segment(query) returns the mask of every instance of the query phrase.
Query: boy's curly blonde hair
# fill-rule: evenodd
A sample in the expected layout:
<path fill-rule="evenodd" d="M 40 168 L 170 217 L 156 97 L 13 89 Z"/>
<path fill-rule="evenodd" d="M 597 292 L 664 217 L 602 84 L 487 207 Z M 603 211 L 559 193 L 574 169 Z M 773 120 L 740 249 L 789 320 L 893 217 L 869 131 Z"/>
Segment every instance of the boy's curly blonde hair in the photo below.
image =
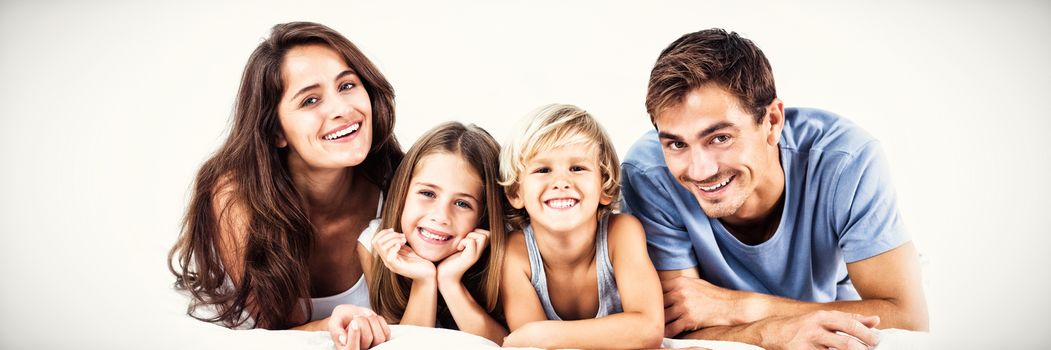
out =
<path fill-rule="evenodd" d="M 525 164 L 531 159 L 542 152 L 569 145 L 580 144 L 590 145 L 596 147 L 603 186 L 603 194 L 611 199 L 610 205 L 600 204 L 598 209 L 600 216 L 616 209 L 619 202 L 620 186 L 620 173 L 618 156 L 606 132 L 588 112 L 575 106 L 566 104 L 550 104 L 537 109 L 521 120 L 508 140 L 503 144 L 500 154 L 500 182 L 509 198 L 518 194 L 520 176 L 525 170 Z M 523 230 L 528 219 L 528 213 L 523 209 L 512 209 L 508 222 L 514 230 Z"/>

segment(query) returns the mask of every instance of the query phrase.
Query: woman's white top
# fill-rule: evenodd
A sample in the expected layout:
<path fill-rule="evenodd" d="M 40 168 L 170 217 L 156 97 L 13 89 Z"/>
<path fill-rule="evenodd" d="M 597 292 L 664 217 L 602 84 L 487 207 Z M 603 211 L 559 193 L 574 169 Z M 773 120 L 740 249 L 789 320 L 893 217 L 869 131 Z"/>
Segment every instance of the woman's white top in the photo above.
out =
<path fill-rule="evenodd" d="M 359 280 L 347 290 L 335 295 L 317 298 L 311 298 L 312 312 L 311 322 L 329 317 L 332 311 L 336 306 L 344 304 L 350 304 L 371 309 L 369 297 L 369 289 L 363 272 Z M 376 219 L 371 220 L 368 225 L 359 236 L 358 242 L 365 247 L 367 251 L 371 252 L 372 246 L 372 238 L 378 229 L 380 223 L 379 218 L 380 210 L 383 205 L 383 197 L 381 193 L 379 204 L 377 207 Z M 362 266 L 363 270 L 370 267 Z"/>

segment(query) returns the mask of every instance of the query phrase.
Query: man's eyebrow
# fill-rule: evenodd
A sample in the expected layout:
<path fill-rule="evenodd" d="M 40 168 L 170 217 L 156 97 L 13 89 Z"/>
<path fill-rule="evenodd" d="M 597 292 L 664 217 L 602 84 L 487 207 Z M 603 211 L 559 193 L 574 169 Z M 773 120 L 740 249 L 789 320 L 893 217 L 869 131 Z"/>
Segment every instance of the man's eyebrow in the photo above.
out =
<path fill-rule="evenodd" d="M 658 137 L 661 139 L 666 139 L 676 141 L 682 141 L 683 139 L 681 136 L 661 131 L 658 132 Z"/>
<path fill-rule="evenodd" d="M 717 131 L 722 129 L 731 127 L 735 127 L 735 124 L 731 122 L 723 121 L 710 126 L 697 134 L 698 138 L 703 138 Z"/>

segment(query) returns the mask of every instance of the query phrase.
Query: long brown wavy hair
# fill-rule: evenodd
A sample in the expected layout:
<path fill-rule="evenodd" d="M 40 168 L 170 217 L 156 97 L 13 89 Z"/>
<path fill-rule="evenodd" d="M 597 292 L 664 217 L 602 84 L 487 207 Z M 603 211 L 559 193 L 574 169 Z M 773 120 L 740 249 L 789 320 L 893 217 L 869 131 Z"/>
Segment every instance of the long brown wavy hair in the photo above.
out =
<path fill-rule="evenodd" d="M 475 171 L 483 181 L 483 201 L 481 207 L 485 209 L 479 217 L 478 228 L 489 230 L 491 235 L 488 247 L 474 265 L 462 276 L 464 285 L 481 307 L 498 319 L 498 301 L 500 277 L 505 249 L 506 224 L 505 219 L 507 205 L 502 186 L 498 185 L 499 173 L 499 146 L 490 134 L 480 127 L 453 122 L 448 122 L 435 127 L 423 135 L 410 149 L 395 173 L 381 217 L 381 228 L 392 228 L 397 232 L 404 232 L 400 222 L 406 197 L 417 163 L 427 155 L 438 153 L 447 153 L 461 156 L 472 167 L 463 171 Z M 373 251 L 372 281 L 369 281 L 370 301 L 374 310 L 380 315 L 395 323 L 399 322 L 407 305 L 412 280 L 389 271 L 378 252 Z M 437 319 L 446 327 L 456 324 L 440 298 Z"/>
<path fill-rule="evenodd" d="M 314 243 L 315 230 L 304 208 L 302 195 L 293 184 L 287 162 L 288 148 L 277 149 L 275 139 L 281 129 L 276 109 L 285 89 L 281 74 L 285 53 L 297 46 L 319 44 L 327 46 L 340 54 L 360 78 L 371 100 L 373 133 L 371 148 L 366 158 L 355 170 L 383 191 L 387 188 L 391 174 L 404 155 L 393 133 L 395 118 L 393 89 L 386 79 L 362 52 L 346 38 L 326 26 L 305 21 L 274 25 L 270 35 L 252 53 L 244 69 L 232 116 L 233 126 L 224 144 L 198 171 L 180 237 L 168 255 L 169 270 L 176 276 L 175 287 L 189 292 L 193 297 L 186 314 L 200 320 L 222 324 L 228 327 L 241 326 L 249 317 L 254 321 L 253 328 L 285 329 L 310 320 L 310 305 L 306 305 L 306 319 L 292 319 L 304 300 L 309 303 L 311 278 L 308 263 Z M 247 221 L 245 245 L 240 261 L 243 274 L 239 284 L 232 289 L 225 285 L 227 277 L 218 249 L 220 223 L 231 220 L 226 216 L 231 205 L 243 207 Z M 224 208 L 217 208 L 216 192 L 225 188 L 232 190 Z M 200 315 L 197 309 L 202 306 L 213 307 L 215 316 Z"/>

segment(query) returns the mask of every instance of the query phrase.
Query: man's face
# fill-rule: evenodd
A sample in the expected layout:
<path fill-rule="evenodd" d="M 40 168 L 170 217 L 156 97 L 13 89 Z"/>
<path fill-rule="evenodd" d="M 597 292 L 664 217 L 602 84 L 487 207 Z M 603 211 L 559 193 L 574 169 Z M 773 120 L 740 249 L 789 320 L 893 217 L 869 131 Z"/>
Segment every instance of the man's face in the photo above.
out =
<path fill-rule="evenodd" d="M 775 99 L 762 122 L 757 124 L 754 116 L 740 108 L 737 98 L 717 85 L 709 84 L 697 88 L 686 95 L 680 103 L 663 110 L 654 119 L 669 170 L 683 186 L 693 193 L 706 215 L 712 218 L 729 218 L 752 219 L 768 210 L 755 193 L 773 191 L 772 186 L 782 186 L 775 191 L 783 191 L 783 182 L 772 181 L 774 171 L 781 171 L 777 144 L 783 121 L 780 100 Z"/>

